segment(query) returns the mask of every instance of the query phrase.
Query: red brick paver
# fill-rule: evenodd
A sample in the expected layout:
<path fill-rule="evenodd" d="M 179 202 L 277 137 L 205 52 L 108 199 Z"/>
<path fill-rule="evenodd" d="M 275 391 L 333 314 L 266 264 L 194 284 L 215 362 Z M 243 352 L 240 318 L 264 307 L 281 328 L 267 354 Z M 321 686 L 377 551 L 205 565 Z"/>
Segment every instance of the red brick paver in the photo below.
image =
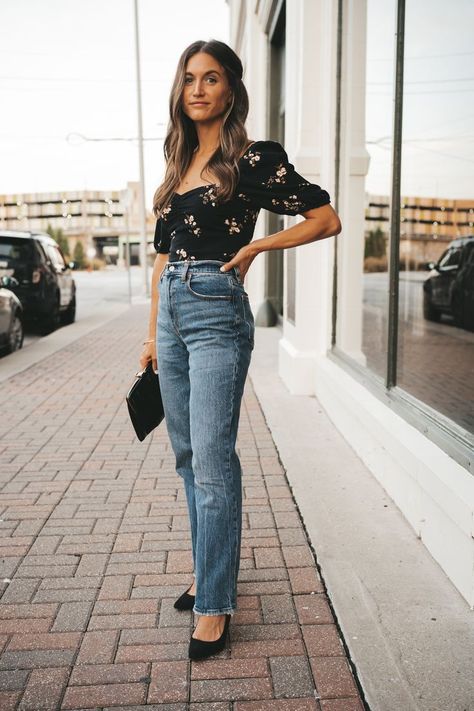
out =
<path fill-rule="evenodd" d="M 242 407 L 238 443 L 243 469 L 244 508 L 238 610 L 230 626 L 230 644 L 219 656 L 192 664 L 186 654 L 193 625 L 192 612 L 176 612 L 172 602 L 191 582 L 192 562 L 187 508 L 182 481 L 176 473 L 165 422 L 141 444 L 134 436 L 123 399 L 138 367 L 138 357 L 148 318 L 147 307 L 138 306 L 3 383 L 0 426 L 0 709 L 136 709 L 144 707 L 197 711 L 357 711 L 364 709 L 315 561 L 274 444 L 249 378 Z"/>

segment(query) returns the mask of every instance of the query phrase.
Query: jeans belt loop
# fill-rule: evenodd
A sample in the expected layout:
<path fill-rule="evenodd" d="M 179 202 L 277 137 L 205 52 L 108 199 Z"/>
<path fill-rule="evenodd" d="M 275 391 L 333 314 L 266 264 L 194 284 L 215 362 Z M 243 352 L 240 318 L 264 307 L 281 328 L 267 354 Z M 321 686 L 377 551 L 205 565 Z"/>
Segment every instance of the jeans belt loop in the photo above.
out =
<path fill-rule="evenodd" d="M 190 266 L 190 261 L 187 261 L 183 270 L 181 278 L 182 282 L 185 282 L 186 280 L 188 270 Z"/>

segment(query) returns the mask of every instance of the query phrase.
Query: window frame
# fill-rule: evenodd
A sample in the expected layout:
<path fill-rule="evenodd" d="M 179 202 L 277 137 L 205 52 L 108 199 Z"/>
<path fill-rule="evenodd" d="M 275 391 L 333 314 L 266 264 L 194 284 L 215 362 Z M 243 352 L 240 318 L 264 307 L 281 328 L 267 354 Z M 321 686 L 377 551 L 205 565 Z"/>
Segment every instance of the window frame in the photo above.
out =
<path fill-rule="evenodd" d="M 330 347 L 326 352 L 327 357 L 345 370 L 381 401 L 428 438 L 468 471 L 473 473 L 474 436 L 455 422 L 397 385 L 398 322 L 400 242 L 402 134 L 405 19 L 405 0 L 397 0 L 396 20 L 394 96 L 393 125 L 392 180 L 390 200 L 390 251 L 387 350 L 386 373 L 384 379 L 350 357 L 336 344 L 336 331 L 338 284 L 337 271 L 337 243 L 335 239 L 333 274 L 332 330 Z M 341 176 L 341 147 L 342 61 L 343 45 L 342 40 L 345 20 L 343 11 L 346 6 L 344 0 L 339 0 L 337 24 L 336 106 L 335 196 L 339 196 Z"/>

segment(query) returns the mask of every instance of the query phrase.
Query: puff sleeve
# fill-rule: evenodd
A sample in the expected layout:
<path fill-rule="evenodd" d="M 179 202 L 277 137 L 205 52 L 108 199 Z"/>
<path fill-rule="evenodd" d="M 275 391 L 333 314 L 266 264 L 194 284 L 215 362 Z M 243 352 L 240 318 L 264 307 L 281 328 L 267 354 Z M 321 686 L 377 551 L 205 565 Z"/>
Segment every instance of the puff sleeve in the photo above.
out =
<path fill-rule="evenodd" d="M 316 184 L 309 182 L 296 171 L 285 150 L 279 142 L 269 141 L 258 141 L 249 148 L 244 156 L 244 175 L 242 181 L 245 194 L 256 209 L 263 208 L 278 214 L 296 215 L 306 211 L 330 203 L 329 193 Z"/>
<path fill-rule="evenodd" d="M 154 247 L 157 253 L 169 253 L 170 249 L 170 245 L 171 241 L 168 229 L 166 223 L 160 215 L 157 221 L 155 226 L 154 241 Z"/>

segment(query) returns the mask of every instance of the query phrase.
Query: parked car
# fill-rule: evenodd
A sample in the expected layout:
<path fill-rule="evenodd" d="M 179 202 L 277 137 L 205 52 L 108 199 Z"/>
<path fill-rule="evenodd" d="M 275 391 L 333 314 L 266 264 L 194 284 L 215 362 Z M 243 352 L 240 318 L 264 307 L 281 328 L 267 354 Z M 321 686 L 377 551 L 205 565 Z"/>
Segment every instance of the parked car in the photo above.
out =
<path fill-rule="evenodd" d="M 0 276 L 0 350 L 4 355 L 20 349 L 23 345 L 24 334 L 23 327 L 23 309 L 20 301 L 12 290 L 12 287 L 18 286 L 18 282 L 14 277 L 6 276 Z"/>
<path fill-rule="evenodd" d="M 432 271 L 423 284 L 423 309 L 425 318 L 432 321 L 439 321 L 443 313 L 452 316 L 455 325 L 474 332 L 474 236 L 456 239 L 452 241 L 436 263 L 431 262 L 426 266 Z"/>
<path fill-rule="evenodd" d="M 19 284 L 11 288 L 22 304 L 25 318 L 37 321 L 45 334 L 54 330 L 62 323 L 71 323 L 75 320 L 76 306 L 76 286 L 70 270 L 76 267 L 74 262 L 67 263 L 58 243 L 45 232 L 13 231 L 0 231 L 0 275 L 13 276 Z"/>

